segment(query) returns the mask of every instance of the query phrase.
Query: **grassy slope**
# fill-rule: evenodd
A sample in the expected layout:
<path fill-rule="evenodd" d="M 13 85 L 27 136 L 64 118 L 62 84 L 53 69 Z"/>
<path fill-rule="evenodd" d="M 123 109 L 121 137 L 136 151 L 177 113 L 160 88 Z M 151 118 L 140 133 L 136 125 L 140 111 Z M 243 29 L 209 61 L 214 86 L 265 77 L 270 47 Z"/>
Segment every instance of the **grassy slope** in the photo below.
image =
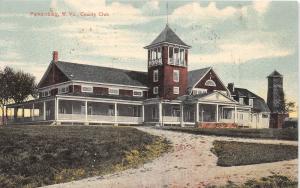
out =
<path fill-rule="evenodd" d="M 253 138 L 272 139 L 293 140 L 298 140 L 298 130 L 296 129 L 224 129 L 218 128 L 214 129 L 202 128 L 198 128 L 178 127 L 165 127 L 162 129 L 169 130 L 183 132 L 194 134 L 210 135 L 221 136 L 237 137 L 246 138 Z"/>
<path fill-rule="evenodd" d="M 64 182 L 91 176 L 100 175 L 137 166 L 160 155 L 169 149 L 169 145 L 167 141 L 132 128 L 122 127 L 67 127 L 29 126 L 10 127 L 0 128 L 0 187 L 21 187 L 26 185 L 32 187 Z"/>
<path fill-rule="evenodd" d="M 214 147 L 212 151 L 218 158 L 217 164 L 220 166 L 234 166 L 254 164 L 264 163 L 271 162 L 286 160 L 295 159 L 298 157 L 298 146 L 282 145 L 267 144 L 247 143 L 230 141 L 214 141 Z"/>

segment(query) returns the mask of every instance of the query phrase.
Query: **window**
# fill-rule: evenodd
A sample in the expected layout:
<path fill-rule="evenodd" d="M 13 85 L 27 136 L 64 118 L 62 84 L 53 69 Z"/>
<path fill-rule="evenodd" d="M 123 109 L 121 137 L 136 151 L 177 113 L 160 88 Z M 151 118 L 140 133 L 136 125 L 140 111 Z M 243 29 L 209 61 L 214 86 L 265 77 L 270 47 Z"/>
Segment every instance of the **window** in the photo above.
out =
<path fill-rule="evenodd" d="M 179 94 L 179 87 L 173 87 L 173 94 Z"/>
<path fill-rule="evenodd" d="M 173 81 L 175 82 L 179 82 L 179 70 L 173 70 Z"/>
<path fill-rule="evenodd" d="M 153 94 L 158 94 L 158 87 L 156 86 L 157 87 L 153 87 Z"/>
<path fill-rule="evenodd" d="M 154 70 L 153 73 L 153 82 L 158 82 L 158 70 Z"/>
<path fill-rule="evenodd" d="M 133 96 L 143 96 L 143 92 L 141 91 L 134 90 L 133 92 Z"/>
<path fill-rule="evenodd" d="M 175 64 L 178 65 L 179 65 L 179 48 L 174 48 L 174 54 Z"/>
<path fill-rule="evenodd" d="M 184 66 L 184 49 L 180 49 L 180 63 L 179 64 L 183 66 Z"/>
<path fill-rule="evenodd" d="M 193 90 L 193 95 L 197 95 L 207 93 L 207 89 L 199 88 L 197 88 Z"/>
<path fill-rule="evenodd" d="M 51 95 L 51 91 L 49 90 L 45 91 L 42 92 L 42 97 L 52 96 Z"/>
<path fill-rule="evenodd" d="M 172 59 L 173 57 L 173 47 L 169 47 L 169 59 Z"/>
<path fill-rule="evenodd" d="M 108 93 L 112 95 L 119 95 L 119 89 L 111 88 L 110 87 Z"/>
<path fill-rule="evenodd" d="M 84 92 L 93 92 L 93 87 L 91 86 L 81 86 L 81 91 Z"/>
<path fill-rule="evenodd" d="M 69 87 L 68 86 L 66 87 L 62 87 L 58 89 L 58 93 L 61 94 L 61 93 L 65 93 L 69 92 Z"/>
<path fill-rule="evenodd" d="M 232 119 L 232 109 L 224 108 L 223 109 L 223 114 L 222 115 L 223 119 Z"/>
<path fill-rule="evenodd" d="M 249 99 L 249 105 L 253 107 L 253 99 Z"/>
<path fill-rule="evenodd" d="M 161 47 L 157 48 L 157 59 L 160 59 L 161 57 Z"/>
<path fill-rule="evenodd" d="M 205 86 L 216 87 L 216 85 L 214 81 L 210 79 L 209 79 L 205 82 Z"/>
<path fill-rule="evenodd" d="M 240 97 L 239 100 L 239 102 L 240 104 L 244 104 L 244 98 Z"/>

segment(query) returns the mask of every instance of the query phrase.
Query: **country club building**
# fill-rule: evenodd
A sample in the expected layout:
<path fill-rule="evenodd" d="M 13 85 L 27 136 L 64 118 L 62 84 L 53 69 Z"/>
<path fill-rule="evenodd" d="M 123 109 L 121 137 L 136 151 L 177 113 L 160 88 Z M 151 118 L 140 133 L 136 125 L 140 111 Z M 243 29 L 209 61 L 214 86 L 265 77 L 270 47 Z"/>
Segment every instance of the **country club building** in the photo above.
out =
<path fill-rule="evenodd" d="M 226 86 L 214 70 L 210 67 L 188 71 L 188 52 L 191 47 L 181 40 L 167 24 L 164 29 L 152 43 L 144 48 L 148 51 L 148 72 L 143 72 L 126 70 L 60 61 L 58 57 L 58 52 L 54 51 L 52 60 L 38 85 L 39 98 L 19 104 L 11 104 L 7 106 L 8 122 L 12 124 L 23 123 L 43 123 L 60 125 L 61 124 L 83 124 L 87 125 L 104 124 L 121 124 L 168 125 L 210 127 L 236 127 L 269 128 L 270 109 L 262 98 L 244 88 L 237 88 L 231 83 Z"/>

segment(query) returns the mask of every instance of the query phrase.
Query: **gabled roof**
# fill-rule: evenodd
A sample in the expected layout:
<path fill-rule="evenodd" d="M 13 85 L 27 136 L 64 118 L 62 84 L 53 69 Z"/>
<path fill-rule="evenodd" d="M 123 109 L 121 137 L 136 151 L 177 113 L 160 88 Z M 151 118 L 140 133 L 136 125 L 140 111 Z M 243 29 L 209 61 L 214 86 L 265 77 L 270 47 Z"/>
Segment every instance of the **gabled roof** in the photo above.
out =
<path fill-rule="evenodd" d="M 207 67 L 205 68 L 193 70 L 188 72 L 188 88 L 193 88 L 196 83 L 204 76 L 205 76 L 207 72 L 211 69 L 211 67 Z"/>
<path fill-rule="evenodd" d="M 276 70 L 275 70 L 267 77 L 282 77 L 282 75 Z"/>
<path fill-rule="evenodd" d="M 90 65 L 73 63 L 67 62 L 59 61 L 54 64 L 71 80 L 76 81 L 95 82 L 100 83 L 115 84 L 132 86 L 136 86 L 147 87 L 147 73 L 145 72 L 134 71 L 112 68 Z"/>
<path fill-rule="evenodd" d="M 151 46 L 157 44 L 166 42 L 169 43 L 181 45 L 186 47 L 190 47 L 190 46 L 183 42 L 171 28 L 167 24 L 163 31 L 156 37 L 150 45 L 149 45 L 144 48 L 148 48 L 146 47 Z"/>
<path fill-rule="evenodd" d="M 270 110 L 266 103 L 264 99 L 255 94 L 247 89 L 243 88 L 234 88 L 234 92 L 231 91 L 231 94 L 236 96 L 238 97 L 242 97 L 253 98 L 253 110 L 257 112 L 270 112 Z"/>

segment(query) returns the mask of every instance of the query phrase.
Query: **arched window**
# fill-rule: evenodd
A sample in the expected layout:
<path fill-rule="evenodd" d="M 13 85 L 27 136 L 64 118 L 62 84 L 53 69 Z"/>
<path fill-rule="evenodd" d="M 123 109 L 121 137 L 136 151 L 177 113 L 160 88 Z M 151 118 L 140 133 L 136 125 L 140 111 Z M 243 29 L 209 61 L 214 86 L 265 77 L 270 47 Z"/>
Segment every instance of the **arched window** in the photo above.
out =
<path fill-rule="evenodd" d="M 205 86 L 217 87 L 216 86 L 216 85 L 214 81 L 210 79 L 205 82 Z"/>

